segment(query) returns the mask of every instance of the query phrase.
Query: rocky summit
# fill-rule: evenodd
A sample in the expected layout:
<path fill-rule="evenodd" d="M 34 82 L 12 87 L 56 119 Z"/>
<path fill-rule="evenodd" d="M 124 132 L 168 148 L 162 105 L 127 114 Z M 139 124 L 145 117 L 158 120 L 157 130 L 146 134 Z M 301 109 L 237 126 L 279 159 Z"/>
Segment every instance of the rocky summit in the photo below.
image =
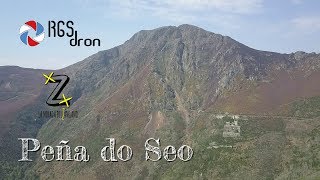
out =
<path fill-rule="evenodd" d="M 12 107 L 10 113 L 0 117 L 0 123 L 9 123 L 5 132 L 0 134 L 3 140 L 1 148 L 2 163 L 0 171 L 4 177 L 14 178 L 69 179 L 168 179 L 320 179 L 320 82 L 320 54 L 300 52 L 285 54 L 256 50 L 240 43 L 229 37 L 213 33 L 191 25 L 162 27 L 152 30 L 143 30 L 135 34 L 122 45 L 95 54 L 77 63 L 57 71 L 70 77 L 70 81 L 64 92 L 73 96 L 71 109 L 79 112 L 78 118 L 62 120 L 57 118 L 34 121 L 33 115 L 41 108 L 46 107 L 45 102 L 50 90 L 41 86 L 41 82 L 29 88 L 31 79 L 15 84 L 14 78 L 28 72 L 35 78 L 42 78 L 42 73 L 51 71 L 35 70 L 14 67 L 1 67 L 0 86 L 1 104 L 0 113 L 9 112 L 2 107 Z M 34 162 L 17 163 L 21 155 L 21 143 L 16 139 L 21 136 L 21 132 L 36 138 L 45 145 L 57 146 L 61 140 L 68 140 L 70 146 L 84 145 L 90 155 L 90 161 L 80 163 L 72 161 L 68 162 L 54 161 L 49 163 L 42 160 L 39 152 L 34 155 Z M 145 141 L 150 138 L 161 139 L 161 151 L 170 144 L 178 149 L 184 144 L 193 149 L 193 157 L 187 161 L 177 160 L 170 163 L 164 159 L 155 162 L 145 161 Z M 106 138 L 116 138 L 117 142 L 116 147 L 126 144 L 132 148 L 133 153 L 131 161 L 114 163 L 102 161 L 100 151 L 107 143 Z M 27 91 L 35 95 L 26 97 L 22 104 L 14 98 L 26 95 L 21 92 Z M 9 151 L 14 154 L 10 159 L 6 158 Z"/>

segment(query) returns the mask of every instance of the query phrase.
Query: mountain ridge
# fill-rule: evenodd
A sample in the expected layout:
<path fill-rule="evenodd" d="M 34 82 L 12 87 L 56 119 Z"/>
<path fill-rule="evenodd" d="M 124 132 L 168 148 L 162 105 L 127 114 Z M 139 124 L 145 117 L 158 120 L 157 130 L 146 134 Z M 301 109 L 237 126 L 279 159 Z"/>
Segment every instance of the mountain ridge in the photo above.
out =
<path fill-rule="evenodd" d="M 65 121 L 53 118 L 43 123 L 37 137 L 42 143 L 56 145 L 62 140 L 70 140 L 70 145 L 83 144 L 89 147 L 91 152 L 98 152 L 105 143 L 105 137 L 117 137 L 120 144 L 127 144 L 135 150 L 135 159 L 126 163 L 107 164 L 98 160 L 98 155 L 92 154 L 93 160 L 84 165 L 75 163 L 61 163 L 57 162 L 45 163 L 38 157 L 33 167 L 29 168 L 29 174 L 33 171 L 41 178 L 56 178 L 65 179 L 69 177 L 97 179 L 125 179 L 130 178 L 145 179 L 187 178 L 191 179 L 208 178 L 227 179 L 248 178 L 255 179 L 296 178 L 317 174 L 317 159 L 302 159 L 315 156 L 318 149 L 317 139 L 320 134 L 317 130 L 320 115 L 313 105 L 318 103 L 317 97 L 320 96 L 320 85 L 316 83 L 320 76 L 320 55 L 300 52 L 288 54 L 284 54 L 255 50 L 228 37 L 212 33 L 191 25 L 182 25 L 177 27 L 172 26 L 140 31 L 123 44 L 107 50 L 101 51 L 79 62 L 56 71 L 70 76 L 70 81 L 63 93 L 74 96 L 70 110 L 79 110 L 79 118 Z M 158 137 L 166 145 L 171 144 L 177 146 L 187 144 L 194 148 L 195 158 L 186 163 L 177 162 L 169 164 L 162 162 L 154 166 L 140 158 L 144 156 L 143 145 L 146 137 Z M 257 116 L 239 119 L 242 130 L 240 138 L 226 138 L 222 136 L 223 124 L 232 119 L 227 117 L 220 119 L 215 115 L 227 113 L 232 114 L 251 113 Z M 229 150 L 210 150 L 212 142 L 235 147 Z M 284 119 L 275 115 L 291 116 L 293 119 Z M 44 98 L 48 90 L 42 89 L 42 98 Z M 297 121 L 299 117 L 305 117 L 310 119 Z M 301 168 L 301 164 L 307 164 L 308 169 Z M 297 154 L 307 154 L 299 159 Z M 41 106 L 40 99 L 36 104 Z M 293 164 L 292 167 L 285 164 Z M 305 150 L 306 145 L 309 149 Z"/>

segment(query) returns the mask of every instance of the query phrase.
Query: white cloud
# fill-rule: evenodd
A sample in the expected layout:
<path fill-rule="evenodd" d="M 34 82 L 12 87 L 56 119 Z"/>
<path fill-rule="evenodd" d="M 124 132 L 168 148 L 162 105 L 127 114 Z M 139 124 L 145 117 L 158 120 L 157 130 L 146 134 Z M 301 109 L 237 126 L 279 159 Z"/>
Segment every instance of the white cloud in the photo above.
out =
<path fill-rule="evenodd" d="M 302 36 L 305 40 L 307 37 L 313 37 L 313 35 L 317 35 L 320 31 L 320 16 L 303 16 L 299 17 L 293 18 L 292 19 L 279 25 L 278 26 L 279 33 L 282 33 L 281 37 L 288 39 L 294 39 L 299 37 L 302 38 Z"/>
<path fill-rule="evenodd" d="M 292 3 L 296 5 L 302 4 L 303 2 L 303 0 L 291 0 Z"/>
<path fill-rule="evenodd" d="M 204 10 L 207 9 L 215 9 L 221 11 L 232 13 L 247 14 L 258 12 L 262 6 L 262 0 L 167 0 L 163 1 L 163 4 L 166 4 L 170 6 L 177 7 L 192 9 Z"/>
<path fill-rule="evenodd" d="M 168 9 L 175 10 L 176 12 L 185 11 L 198 11 L 209 10 L 225 12 L 236 14 L 249 14 L 259 12 L 262 7 L 262 0 L 165 0 L 161 1 L 155 0 L 111 0 L 108 5 L 115 6 L 128 10 L 132 10 L 136 11 L 145 10 L 162 11 L 165 9 L 170 10 Z"/>
<path fill-rule="evenodd" d="M 320 17 L 314 16 L 312 17 L 298 17 L 291 20 L 291 22 L 294 28 L 296 28 L 296 30 L 303 31 L 305 31 L 307 33 L 312 33 L 318 31 L 320 31 Z"/>
<path fill-rule="evenodd" d="M 110 0 L 104 5 L 109 8 L 110 8 L 112 13 L 118 18 L 137 18 L 151 16 L 162 19 L 171 21 L 178 24 L 185 23 L 192 23 L 192 24 L 200 22 L 214 23 L 215 25 L 232 29 L 240 27 L 236 24 L 238 19 L 241 15 L 245 15 L 257 13 L 261 11 L 263 3 L 263 0 L 164 0 L 160 1 L 156 0 Z M 110 16 L 110 12 L 106 12 L 106 16 Z"/>

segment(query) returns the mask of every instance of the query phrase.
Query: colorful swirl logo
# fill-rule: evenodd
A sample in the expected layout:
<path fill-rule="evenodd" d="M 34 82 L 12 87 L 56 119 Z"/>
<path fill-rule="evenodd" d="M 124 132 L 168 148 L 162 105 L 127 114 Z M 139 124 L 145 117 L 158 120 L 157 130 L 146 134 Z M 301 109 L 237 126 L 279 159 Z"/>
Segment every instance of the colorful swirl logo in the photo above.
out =
<path fill-rule="evenodd" d="M 40 42 L 44 40 L 45 34 L 44 35 L 44 30 L 43 26 L 39 23 L 33 20 L 30 20 L 20 27 L 20 38 L 23 43 L 29 46 L 37 46 Z M 32 38 L 28 34 L 31 29 L 36 32 L 36 36 Z"/>

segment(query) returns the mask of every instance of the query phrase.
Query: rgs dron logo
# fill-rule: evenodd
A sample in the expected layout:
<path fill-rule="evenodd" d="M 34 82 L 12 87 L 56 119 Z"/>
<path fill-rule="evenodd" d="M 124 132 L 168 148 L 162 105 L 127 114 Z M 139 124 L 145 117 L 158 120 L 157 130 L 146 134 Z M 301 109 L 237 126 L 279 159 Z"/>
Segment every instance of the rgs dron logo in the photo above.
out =
<path fill-rule="evenodd" d="M 55 22 L 57 21 L 49 21 L 48 24 L 48 37 L 62 37 L 66 36 L 71 38 L 70 41 L 70 46 L 79 46 L 83 45 L 88 46 L 100 46 L 100 39 L 97 38 L 93 39 L 88 39 L 90 38 L 85 39 L 79 38 L 78 40 L 78 31 L 73 28 L 74 22 L 72 21 L 66 21 L 68 22 L 61 21 Z M 66 28 L 68 32 L 65 31 Z"/>
<path fill-rule="evenodd" d="M 45 85 L 52 84 L 56 84 L 55 88 L 53 90 L 47 99 L 46 104 L 50 106 L 57 107 L 62 106 L 62 110 L 50 111 L 40 111 L 39 116 L 39 118 L 60 118 L 63 120 L 65 117 L 70 118 L 77 118 L 78 116 L 78 112 L 76 111 L 71 111 L 65 110 L 65 107 L 69 108 L 71 105 L 70 101 L 72 100 L 72 97 L 66 97 L 66 95 L 62 93 L 62 92 L 68 83 L 70 79 L 67 75 L 56 75 L 52 72 L 49 74 L 42 74 L 45 78 Z"/>
<path fill-rule="evenodd" d="M 88 38 L 83 39 L 78 37 L 78 32 L 74 27 L 74 22 L 72 21 L 57 21 L 49 20 L 48 23 L 47 32 L 48 30 L 48 37 L 52 38 L 56 38 L 66 37 L 70 38 L 69 42 L 70 46 L 100 46 L 101 42 L 100 39 L 96 38 L 92 39 Z M 20 27 L 20 38 L 22 42 L 26 45 L 31 46 L 37 46 L 40 42 L 44 40 L 45 35 L 43 26 L 38 22 L 34 20 L 30 20 Z M 32 30 L 36 32 L 36 37 L 32 38 L 29 34 L 29 30 Z"/>

